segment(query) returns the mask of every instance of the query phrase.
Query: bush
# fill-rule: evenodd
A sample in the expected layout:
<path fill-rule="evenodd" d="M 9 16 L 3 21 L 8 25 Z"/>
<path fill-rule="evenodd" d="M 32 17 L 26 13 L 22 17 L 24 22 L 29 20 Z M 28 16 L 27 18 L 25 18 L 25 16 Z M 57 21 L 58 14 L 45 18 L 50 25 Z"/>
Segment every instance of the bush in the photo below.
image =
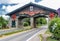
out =
<path fill-rule="evenodd" d="M 0 17 L 0 28 L 6 28 L 6 27 L 8 23 L 9 22 L 2 17 Z"/>
<path fill-rule="evenodd" d="M 55 38 L 60 39 L 60 18 L 54 18 L 54 19 L 50 21 L 49 27 L 48 27 L 50 31 L 54 36 Z"/>
<path fill-rule="evenodd" d="M 23 24 L 24 26 L 28 26 L 30 24 L 28 22 L 24 22 Z"/>
<path fill-rule="evenodd" d="M 37 17 L 36 21 L 37 25 L 41 24 L 39 25 L 43 24 L 47 24 L 47 22 L 45 18 L 38 18 Z"/>
<path fill-rule="evenodd" d="M 24 22 L 27 22 L 30 26 L 30 18 L 24 18 Z"/>

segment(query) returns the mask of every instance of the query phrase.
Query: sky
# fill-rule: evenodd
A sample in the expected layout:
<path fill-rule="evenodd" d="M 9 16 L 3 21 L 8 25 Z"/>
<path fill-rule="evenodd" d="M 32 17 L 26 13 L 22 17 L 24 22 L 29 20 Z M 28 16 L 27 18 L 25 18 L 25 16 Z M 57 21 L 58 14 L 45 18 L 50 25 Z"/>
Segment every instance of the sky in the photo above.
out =
<path fill-rule="evenodd" d="M 33 2 L 33 3 L 44 6 L 50 8 L 57 10 L 59 7 L 60 9 L 60 0 L 43 0 L 37 3 L 34 1 L 36 0 L 8 0 L 10 1 L 6 0 L 1 0 L 0 3 L 5 3 L 5 4 L 8 3 L 18 3 L 18 5 L 14 6 L 10 7 L 12 6 L 9 6 L 5 9 L 9 12 L 10 12 L 24 5 L 30 3 L 28 2 Z M 4 1 L 5 2 L 3 2 L 3 1 Z"/>
<path fill-rule="evenodd" d="M 24 5 L 30 3 L 28 2 L 32 2 L 36 4 L 44 6 L 50 8 L 57 10 L 59 7 L 60 9 L 60 0 L 43 0 L 37 3 L 33 0 L 8 0 L 10 1 L 6 0 L 0 0 L 0 4 L 3 3 L 18 3 L 18 5 L 14 6 L 8 6 L 6 9 L 6 11 L 10 12 L 18 8 L 23 6 Z M 4 5 L 3 8 L 5 8 Z M 5 17 L 5 16 L 4 15 L 4 17 Z"/>
<path fill-rule="evenodd" d="M 35 0 L 21 0 L 23 1 L 19 0 L 20 1 L 16 0 L 10 0 L 11 3 L 19 3 L 18 8 L 19 7 L 26 4 L 27 3 L 31 2 L 35 3 L 39 5 L 43 5 L 43 6 L 51 8 L 57 10 L 60 6 L 60 0 L 43 0 L 37 3 L 33 1 Z M 16 9 L 17 7 L 18 6 L 15 6 Z M 8 7 L 8 9 L 9 9 L 9 8 Z M 14 8 L 14 7 L 13 7 L 13 8 Z"/>

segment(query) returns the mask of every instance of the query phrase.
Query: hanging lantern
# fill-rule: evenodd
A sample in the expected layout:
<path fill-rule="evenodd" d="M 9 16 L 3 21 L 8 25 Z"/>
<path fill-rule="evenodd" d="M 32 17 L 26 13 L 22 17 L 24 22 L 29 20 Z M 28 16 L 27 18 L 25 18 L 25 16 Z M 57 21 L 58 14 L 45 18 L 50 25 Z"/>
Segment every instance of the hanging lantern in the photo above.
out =
<path fill-rule="evenodd" d="M 16 19 L 16 15 L 14 13 L 12 16 L 13 21 L 14 20 Z"/>
<path fill-rule="evenodd" d="M 53 17 L 54 19 L 54 13 L 50 13 L 49 17 L 52 19 Z"/>

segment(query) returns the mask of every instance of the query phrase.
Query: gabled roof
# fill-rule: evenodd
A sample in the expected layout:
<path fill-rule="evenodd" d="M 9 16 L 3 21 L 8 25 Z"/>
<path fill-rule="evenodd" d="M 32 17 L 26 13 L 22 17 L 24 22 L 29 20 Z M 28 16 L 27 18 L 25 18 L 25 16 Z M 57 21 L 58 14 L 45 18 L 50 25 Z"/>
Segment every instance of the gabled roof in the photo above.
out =
<path fill-rule="evenodd" d="M 56 10 L 50 8 L 40 5 L 39 5 L 31 2 L 27 4 L 11 12 L 6 14 L 7 15 L 11 15 L 18 12 L 22 11 L 24 9 L 29 6 L 35 6 L 39 8 L 41 8 L 45 10 L 50 11 L 56 13 L 57 13 Z"/>

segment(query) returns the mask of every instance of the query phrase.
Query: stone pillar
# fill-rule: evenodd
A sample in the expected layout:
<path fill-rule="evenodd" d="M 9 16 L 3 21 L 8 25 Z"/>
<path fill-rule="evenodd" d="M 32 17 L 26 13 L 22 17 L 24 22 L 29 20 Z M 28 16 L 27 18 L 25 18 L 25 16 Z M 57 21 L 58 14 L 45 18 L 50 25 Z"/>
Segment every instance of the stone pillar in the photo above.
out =
<path fill-rule="evenodd" d="M 47 24 L 49 24 L 50 19 L 49 15 L 46 15 L 47 19 Z"/>
<path fill-rule="evenodd" d="M 48 23 L 49 25 L 50 18 L 48 14 Z"/>
<path fill-rule="evenodd" d="M 8 26 L 10 29 L 12 25 L 12 20 L 10 16 Z"/>
<path fill-rule="evenodd" d="M 50 18 L 49 15 L 46 15 L 48 19 L 48 21 L 47 25 L 49 25 Z"/>
<path fill-rule="evenodd" d="M 19 28 L 23 28 L 23 23 L 22 19 L 19 19 L 18 22 L 18 26 Z"/>
<path fill-rule="evenodd" d="M 16 28 L 18 28 L 18 15 L 16 18 Z"/>
<path fill-rule="evenodd" d="M 30 17 L 30 23 L 32 28 L 34 28 L 34 17 Z"/>

